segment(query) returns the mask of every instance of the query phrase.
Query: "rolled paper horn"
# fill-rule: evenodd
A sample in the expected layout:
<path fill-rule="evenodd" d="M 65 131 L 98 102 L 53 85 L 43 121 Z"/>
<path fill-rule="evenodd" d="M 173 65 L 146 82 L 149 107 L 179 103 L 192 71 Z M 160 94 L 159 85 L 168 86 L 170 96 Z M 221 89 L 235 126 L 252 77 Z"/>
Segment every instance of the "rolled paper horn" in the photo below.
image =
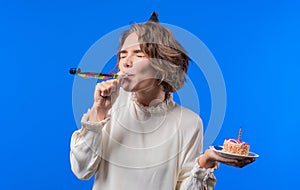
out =
<path fill-rule="evenodd" d="M 121 78 L 127 78 L 128 76 L 127 74 L 123 75 L 118 75 L 118 73 L 110 74 L 103 73 L 91 72 L 81 72 L 81 69 L 79 68 L 71 68 L 69 71 L 69 73 L 73 75 L 77 75 L 83 78 L 91 78 L 103 80 L 107 80 Z"/>
<path fill-rule="evenodd" d="M 155 22 L 159 22 L 158 17 L 158 13 L 154 11 L 149 19 L 149 21 Z"/>

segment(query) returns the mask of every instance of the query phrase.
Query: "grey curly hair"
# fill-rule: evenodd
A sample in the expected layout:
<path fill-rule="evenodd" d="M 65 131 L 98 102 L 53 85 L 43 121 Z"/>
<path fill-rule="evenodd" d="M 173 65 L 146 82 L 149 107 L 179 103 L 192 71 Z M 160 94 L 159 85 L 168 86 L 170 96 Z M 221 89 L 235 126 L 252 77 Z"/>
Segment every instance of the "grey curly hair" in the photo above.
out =
<path fill-rule="evenodd" d="M 174 35 L 170 30 L 158 23 L 159 20 L 155 21 L 151 20 L 141 24 L 133 24 L 130 29 L 123 32 L 120 39 L 120 43 L 119 50 L 123 45 L 127 37 L 132 33 L 137 33 L 140 45 L 141 51 L 146 54 L 150 61 L 153 68 L 157 70 L 157 79 L 160 80 L 160 85 L 162 85 L 166 91 L 172 92 L 176 91 L 182 87 L 186 79 L 186 75 L 188 68 L 189 62 L 189 58 L 186 52 L 179 42 L 174 39 Z M 118 55 L 118 63 L 120 58 Z"/>

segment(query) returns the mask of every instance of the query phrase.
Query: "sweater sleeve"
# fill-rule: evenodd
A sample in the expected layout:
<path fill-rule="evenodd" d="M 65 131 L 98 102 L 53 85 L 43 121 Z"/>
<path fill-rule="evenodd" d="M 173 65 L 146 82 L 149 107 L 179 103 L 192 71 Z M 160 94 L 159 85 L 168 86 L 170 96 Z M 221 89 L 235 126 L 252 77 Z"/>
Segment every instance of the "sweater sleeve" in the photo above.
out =
<path fill-rule="evenodd" d="M 182 190 L 213 190 L 215 186 L 216 182 L 216 179 L 213 173 L 219 166 L 219 162 L 218 164 L 217 162 L 213 168 L 209 168 L 207 169 L 199 167 L 198 162 L 198 157 L 195 162 L 194 166 L 191 172 L 191 175 L 182 182 L 180 188 L 177 189 Z"/>
<path fill-rule="evenodd" d="M 216 183 L 216 179 L 213 173 L 219 166 L 219 162 L 212 168 L 204 169 L 206 168 L 201 168 L 198 164 L 198 160 L 200 155 L 202 151 L 203 141 L 203 135 L 202 130 L 203 128 L 201 119 L 199 119 L 197 127 L 194 131 L 194 133 L 190 139 L 188 145 L 181 153 L 180 157 L 181 163 L 178 165 L 180 166 L 179 170 L 178 179 L 176 187 L 176 190 L 213 190 Z"/>
<path fill-rule="evenodd" d="M 87 114 L 84 114 L 81 121 L 82 128 L 74 132 L 71 138 L 70 149 L 70 158 L 71 168 L 73 172 L 77 178 L 85 180 L 91 178 L 95 173 L 101 160 L 102 133 L 103 127 L 109 124 L 110 119 L 109 117 L 99 122 L 94 122 L 88 121 Z"/>

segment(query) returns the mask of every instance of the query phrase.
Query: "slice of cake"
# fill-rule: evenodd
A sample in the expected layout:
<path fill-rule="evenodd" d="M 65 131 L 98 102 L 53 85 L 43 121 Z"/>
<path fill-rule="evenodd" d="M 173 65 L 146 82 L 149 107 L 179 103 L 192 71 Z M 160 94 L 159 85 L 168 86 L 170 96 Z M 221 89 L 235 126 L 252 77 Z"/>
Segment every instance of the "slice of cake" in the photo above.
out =
<path fill-rule="evenodd" d="M 232 139 L 225 139 L 223 146 L 223 152 L 226 152 L 234 154 L 245 155 L 249 155 L 250 147 L 251 146 L 247 143 L 240 140 L 241 135 L 242 131 L 241 128 L 239 132 L 238 140 Z"/>
<path fill-rule="evenodd" d="M 239 143 L 237 140 L 233 139 L 225 139 L 223 146 L 223 150 L 221 151 L 228 152 L 234 154 L 245 155 L 249 155 L 250 147 L 250 145 L 248 143 L 240 141 Z"/>

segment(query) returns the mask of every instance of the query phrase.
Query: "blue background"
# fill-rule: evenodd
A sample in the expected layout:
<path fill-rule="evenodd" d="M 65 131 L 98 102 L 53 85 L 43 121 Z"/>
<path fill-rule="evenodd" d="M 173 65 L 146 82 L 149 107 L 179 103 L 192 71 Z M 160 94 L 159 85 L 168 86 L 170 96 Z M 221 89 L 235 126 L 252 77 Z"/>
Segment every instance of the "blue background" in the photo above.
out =
<path fill-rule="evenodd" d="M 175 1 L 171 0 L 161 1 L 154 0 L 142 1 L 84 1 L 19 1 L 1 1 L 0 5 L 1 91 L 0 95 L 1 107 L 1 125 L 0 188 L 7 190 L 13 189 L 48 190 L 57 189 L 68 190 L 91 189 L 92 181 L 80 181 L 71 173 L 69 161 L 69 143 L 72 132 L 77 129 L 72 112 L 72 91 L 73 77 L 68 74 L 68 69 L 78 65 L 81 59 L 90 46 L 105 34 L 115 29 L 131 23 L 145 21 L 153 10 L 159 11 L 160 21 L 181 27 L 193 33 L 205 43 L 214 55 L 222 71 L 226 85 L 227 95 L 227 110 L 223 126 L 214 144 L 222 144 L 225 137 L 235 137 L 239 127 L 243 126 L 243 138 L 251 144 L 251 149 L 261 156 L 256 162 L 242 169 L 222 165 L 215 173 L 218 179 L 216 189 L 295 189 L 299 186 L 298 177 L 300 173 L 298 162 L 299 157 L 298 138 L 300 118 L 299 114 L 300 36 L 300 1 L 253 0 L 249 1 L 211 1 L 195 0 Z M 209 117 L 209 105 L 204 101 L 201 116 L 206 124 Z"/>

